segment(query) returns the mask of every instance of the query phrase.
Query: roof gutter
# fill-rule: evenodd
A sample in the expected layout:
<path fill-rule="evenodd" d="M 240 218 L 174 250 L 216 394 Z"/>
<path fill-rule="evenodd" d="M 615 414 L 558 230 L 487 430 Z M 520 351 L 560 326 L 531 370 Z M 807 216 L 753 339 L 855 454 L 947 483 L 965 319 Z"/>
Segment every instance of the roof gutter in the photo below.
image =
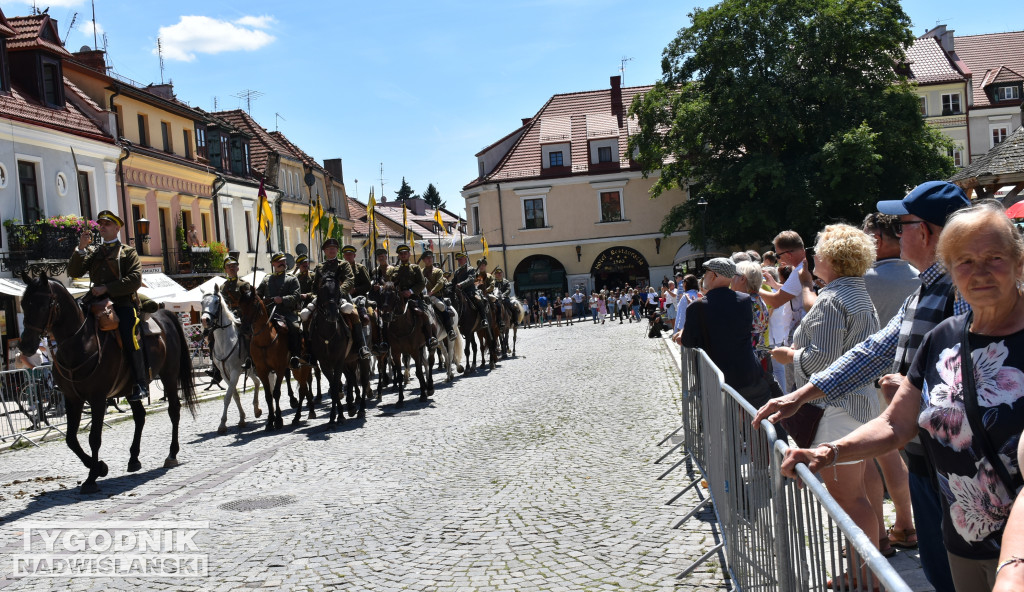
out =
<path fill-rule="evenodd" d="M 496 183 L 498 197 L 499 215 L 499 225 L 501 240 L 503 263 L 503 268 L 507 271 L 508 265 L 506 255 L 507 247 L 505 239 L 505 235 L 503 217 L 503 212 L 501 190 L 500 183 Z"/>
<path fill-rule="evenodd" d="M 214 234 L 220 241 L 221 235 L 219 228 L 220 215 L 219 198 L 219 192 L 227 182 L 221 174 L 217 174 L 215 179 L 212 184 L 213 217 L 214 225 Z"/>

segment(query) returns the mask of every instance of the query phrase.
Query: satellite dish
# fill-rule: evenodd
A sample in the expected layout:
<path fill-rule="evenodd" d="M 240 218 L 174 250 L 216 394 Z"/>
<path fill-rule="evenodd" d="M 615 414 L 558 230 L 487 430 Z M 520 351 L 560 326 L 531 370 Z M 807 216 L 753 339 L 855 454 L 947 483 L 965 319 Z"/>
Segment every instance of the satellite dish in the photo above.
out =
<path fill-rule="evenodd" d="M 304 177 L 304 181 L 305 183 L 308 187 L 312 187 L 315 183 L 315 176 L 311 173 L 307 173 Z"/>
<path fill-rule="evenodd" d="M 85 52 L 92 51 L 92 49 L 91 47 L 87 45 L 84 45 L 80 48 L 79 52 Z"/>
<path fill-rule="evenodd" d="M 295 257 L 289 253 L 285 253 L 286 265 L 286 269 L 289 270 L 293 269 L 295 265 Z"/>
<path fill-rule="evenodd" d="M 298 243 L 295 248 L 296 255 L 301 255 L 308 254 L 309 248 L 303 243 Z"/>

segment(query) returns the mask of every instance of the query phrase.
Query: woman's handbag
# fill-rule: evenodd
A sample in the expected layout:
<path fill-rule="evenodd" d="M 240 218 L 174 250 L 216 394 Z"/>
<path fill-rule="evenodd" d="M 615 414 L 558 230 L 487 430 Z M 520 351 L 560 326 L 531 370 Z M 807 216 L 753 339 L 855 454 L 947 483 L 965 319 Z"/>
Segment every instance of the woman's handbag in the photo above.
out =
<path fill-rule="evenodd" d="M 817 432 L 820 422 L 824 413 L 824 409 L 815 405 L 804 403 L 794 415 L 781 420 L 781 424 L 799 448 L 809 448 L 813 442 L 814 437 Z"/>

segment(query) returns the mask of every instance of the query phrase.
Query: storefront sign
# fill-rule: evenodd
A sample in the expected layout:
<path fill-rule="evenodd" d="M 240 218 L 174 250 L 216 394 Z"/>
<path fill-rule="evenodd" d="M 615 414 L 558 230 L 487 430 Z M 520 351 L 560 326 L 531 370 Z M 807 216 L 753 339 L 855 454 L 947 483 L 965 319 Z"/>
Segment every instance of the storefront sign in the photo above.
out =
<path fill-rule="evenodd" d="M 593 266 L 594 273 L 603 272 L 624 272 L 633 270 L 637 268 L 645 268 L 647 265 L 645 258 L 636 250 L 626 247 L 613 247 L 602 252 L 595 260 Z"/>

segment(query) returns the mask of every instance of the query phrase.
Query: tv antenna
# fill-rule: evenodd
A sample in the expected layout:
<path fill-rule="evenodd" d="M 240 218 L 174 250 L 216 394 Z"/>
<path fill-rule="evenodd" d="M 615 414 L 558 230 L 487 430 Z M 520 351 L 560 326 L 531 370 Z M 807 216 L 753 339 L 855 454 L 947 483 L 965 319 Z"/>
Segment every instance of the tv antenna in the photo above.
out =
<path fill-rule="evenodd" d="M 386 195 L 384 191 L 385 181 L 383 177 L 383 164 L 381 161 L 380 166 L 380 174 L 381 196 L 381 200 L 382 202 L 386 200 Z"/>
<path fill-rule="evenodd" d="M 265 94 L 260 91 L 249 89 L 245 89 L 231 96 L 246 100 L 246 110 L 251 116 L 251 102 L 256 99 L 257 99 Z"/>
<path fill-rule="evenodd" d="M 66 45 L 67 39 L 73 29 L 75 23 L 77 19 L 78 14 L 76 11 L 73 15 L 66 34 L 62 42 L 63 45 Z"/>
<path fill-rule="evenodd" d="M 95 2 L 94 0 L 91 2 L 92 12 L 92 20 L 94 39 L 94 50 L 98 49 L 95 12 Z M 106 39 L 104 34 L 105 45 L 106 47 Z"/>
<path fill-rule="evenodd" d="M 159 64 L 160 72 L 161 84 L 164 84 L 164 61 L 162 51 L 162 43 L 161 38 L 158 37 L 157 42 L 158 48 L 158 52 Z"/>
<path fill-rule="evenodd" d="M 624 75 L 625 71 L 625 64 L 630 61 L 634 61 L 632 57 L 623 56 L 620 60 L 620 66 L 621 86 L 625 87 L 625 79 Z"/>
<path fill-rule="evenodd" d="M 278 120 L 286 120 L 280 113 L 276 112 L 275 113 L 275 131 L 279 131 L 278 124 Z"/>

